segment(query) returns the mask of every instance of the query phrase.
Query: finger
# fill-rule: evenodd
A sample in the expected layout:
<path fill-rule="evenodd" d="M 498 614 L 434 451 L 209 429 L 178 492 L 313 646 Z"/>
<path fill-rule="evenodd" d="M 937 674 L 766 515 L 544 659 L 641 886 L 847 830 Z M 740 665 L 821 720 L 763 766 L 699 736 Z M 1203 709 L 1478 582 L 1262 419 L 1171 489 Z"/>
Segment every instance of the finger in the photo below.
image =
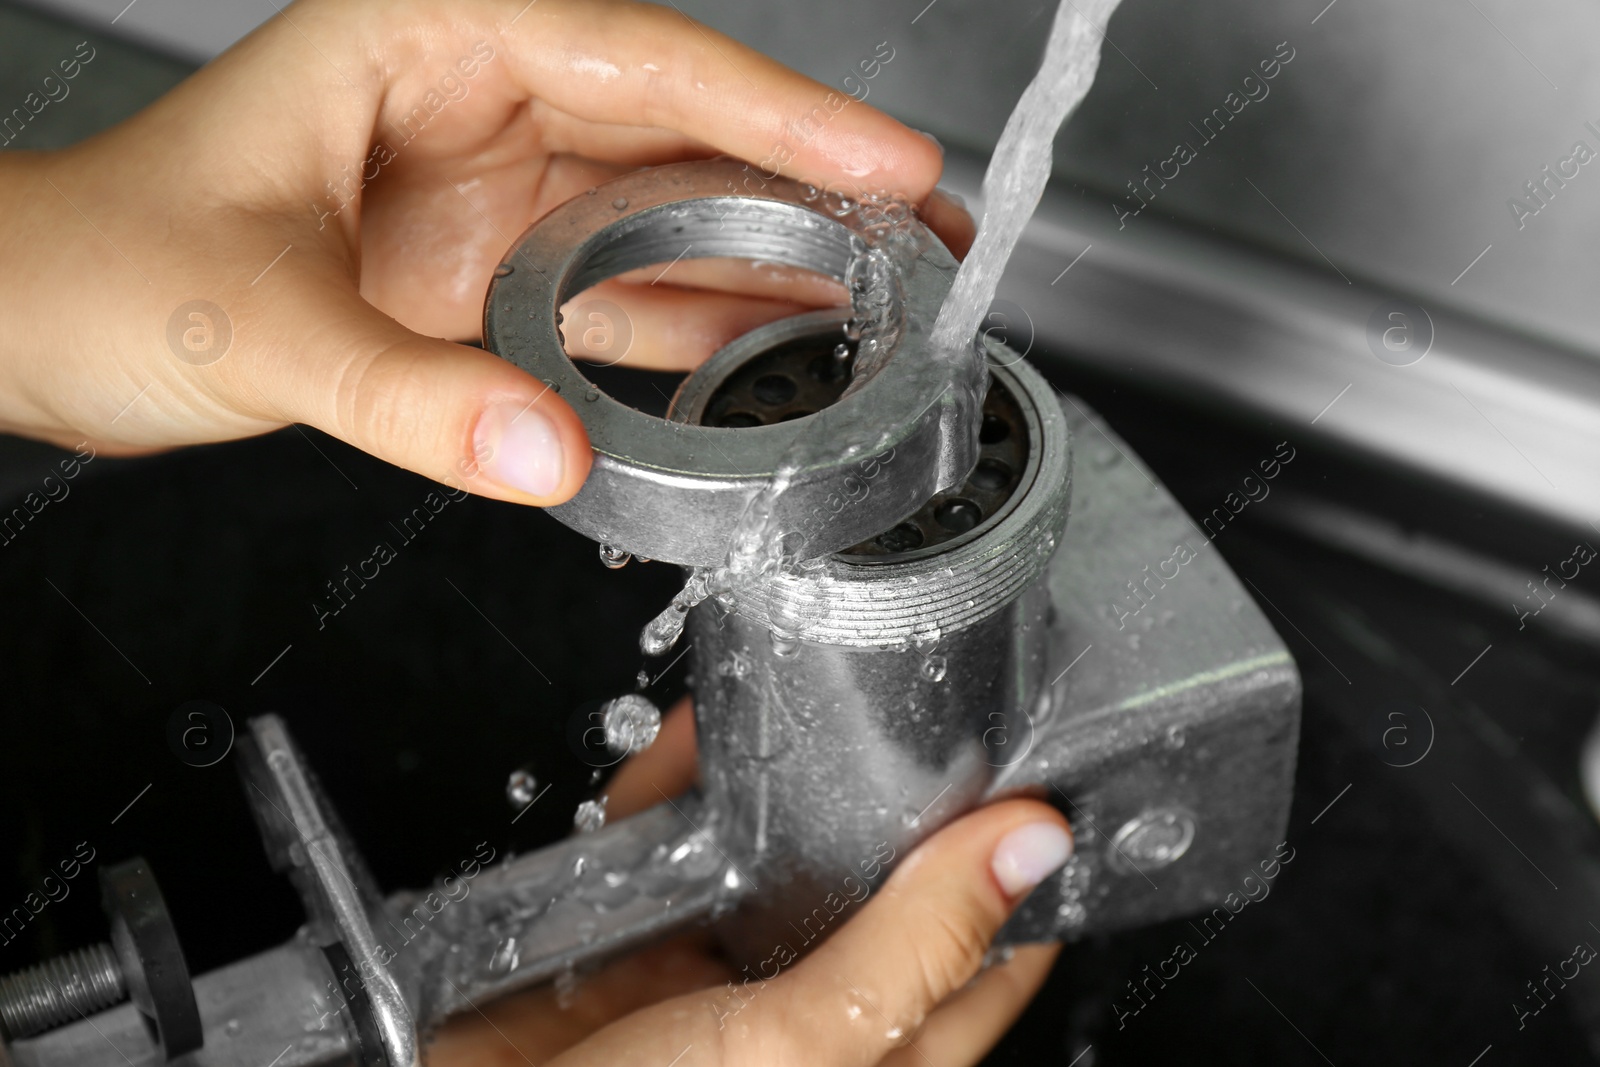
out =
<path fill-rule="evenodd" d="M 560 202 L 630 170 L 625 166 L 569 156 L 556 156 L 538 180 L 451 182 L 442 163 L 396 167 L 391 181 L 374 187 L 364 206 L 364 253 L 371 261 L 401 264 L 457 262 L 471 267 L 446 273 L 443 285 L 433 273 L 411 270 L 363 271 L 362 292 L 367 299 L 411 329 L 434 336 L 465 338 L 480 334 L 485 280 L 530 222 Z M 626 361 L 634 365 L 676 369 L 691 369 L 733 336 L 801 309 L 844 304 L 848 298 L 842 283 L 817 272 L 765 262 L 718 257 L 661 263 L 627 272 L 611 281 L 632 286 L 626 290 L 577 294 L 563 313 L 597 295 L 628 306 L 622 295 L 639 294 L 640 314 L 629 334 L 636 346 Z M 666 296 L 688 288 L 783 302 L 761 305 L 731 300 L 688 302 L 676 307 Z M 609 324 L 599 324 L 600 349 L 580 350 L 568 334 L 568 353 L 614 363 Z M 688 344 L 691 355 L 673 347 Z"/>
<path fill-rule="evenodd" d="M 934 1011 L 905 1047 L 892 1052 L 883 1059 L 878 1067 L 926 1067 L 930 1055 L 940 1067 L 977 1064 L 1011 1027 L 1047 979 L 1061 948 L 1057 944 L 1024 946 L 1017 949 L 1009 961 L 986 969 L 971 985 L 954 994 Z"/>
<path fill-rule="evenodd" d="M 635 125 L 589 121 L 556 109 L 536 100 L 530 103 L 530 109 L 544 147 L 548 152 L 576 155 L 602 162 L 637 167 L 709 158 L 720 154 L 715 147 L 673 130 L 643 127 Z"/>
<path fill-rule="evenodd" d="M 659 734 L 650 747 L 626 760 L 606 788 L 607 806 L 613 817 L 623 817 L 646 809 L 681 794 L 693 785 L 697 776 L 697 750 L 692 696 L 685 696 L 676 703 L 663 718 Z"/>
<path fill-rule="evenodd" d="M 782 173 L 824 184 L 837 180 L 849 180 L 870 191 L 900 192 L 919 203 L 933 189 L 942 167 L 941 151 L 934 142 L 881 112 L 798 73 L 670 7 L 545 0 L 501 31 L 524 92 L 590 122 L 668 129 L 751 162 L 771 161 Z M 514 16 L 522 0 L 480 0 L 477 11 L 491 19 Z M 602 42 L 585 52 L 605 55 L 604 63 L 573 63 L 573 41 Z"/>
<path fill-rule="evenodd" d="M 545 384 L 488 352 L 413 334 L 360 298 L 343 267 L 307 254 L 294 270 L 273 274 L 255 299 L 262 305 L 295 308 L 294 315 L 262 313 L 260 323 L 240 322 L 239 332 L 257 337 L 232 359 L 219 361 L 207 383 L 232 406 L 258 417 L 310 424 L 371 454 L 463 491 L 544 507 L 571 498 L 586 477 L 593 456 L 578 416 Z"/>
<path fill-rule="evenodd" d="M 430 125 L 407 153 L 446 155 L 482 146 L 486 138 L 531 115 L 530 99 L 588 123 L 669 131 L 684 139 L 678 146 L 703 145 L 822 185 L 844 180 L 869 191 L 900 192 L 919 204 L 934 187 L 943 164 L 937 143 L 840 90 L 823 85 L 688 17 L 675 7 L 589 0 L 463 0 L 449 5 L 447 16 L 433 0 L 408 0 L 387 6 L 381 19 L 365 4 L 297 4 L 292 18 L 275 19 L 186 83 L 180 94 L 208 95 L 246 69 L 260 99 L 239 103 L 232 119 L 275 116 L 284 105 L 315 112 L 331 99 L 342 101 L 348 120 L 312 136 L 281 123 L 263 123 L 301 148 L 300 167 L 310 188 L 320 189 L 327 175 L 366 156 L 376 131 L 406 131 L 420 102 L 439 112 L 441 67 L 457 83 L 470 76 L 470 107 L 456 107 L 449 125 Z M 455 52 L 471 50 L 460 78 L 438 55 L 446 45 Z M 865 45 L 860 63 L 893 63 L 893 48 Z M 203 133 L 231 141 L 239 135 L 231 120 Z M 272 185 L 245 167 L 251 186 Z"/>
<path fill-rule="evenodd" d="M 818 1049 L 821 1062 L 842 1067 L 873 1065 L 917 1030 L 932 1010 L 976 976 L 992 939 L 1020 897 L 1069 858 L 1072 841 L 1060 814 L 1033 801 L 1014 801 L 979 811 L 943 829 L 912 854 L 858 915 L 812 955 L 796 964 L 776 998 L 751 1003 L 758 1011 L 741 1032 L 733 1019 L 728 1029 L 761 1043 L 771 1039 L 766 1030 L 791 1027 L 790 1019 L 838 1018 L 844 1025 L 828 1028 L 825 1035 L 783 1032 L 783 1042 Z"/>
<path fill-rule="evenodd" d="M 960 198 L 941 189 L 935 189 L 918 209 L 919 216 L 941 239 L 952 254 L 958 259 L 964 259 L 970 249 L 976 234 L 976 223 Z"/>
<path fill-rule="evenodd" d="M 730 341 L 759 326 L 811 309 L 799 303 L 683 289 L 668 285 L 652 286 L 610 282 L 595 286 L 562 307 L 562 330 L 566 351 L 574 357 L 609 365 L 620 362 L 636 368 L 689 371 Z"/>
<path fill-rule="evenodd" d="M 795 302 L 815 308 L 848 304 L 848 293 L 843 283 L 832 277 L 815 271 L 774 262 L 723 257 L 708 257 L 703 259 L 685 258 L 670 265 L 670 271 L 663 273 L 663 265 L 641 268 L 617 275 L 614 280 L 630 284 L 643 285 L 670 283 L 679 288 L 700 289 Z"/>
<path fill-rule="evenodd" d="M 628 171 L 630 167 L 561 154 L 548 159 L 516 158 L 478 169 L 470 180 L 462 180 L 459 162 L 402 157 L 362 193 L 362 296 L 408 328 L 432 336 L 474 340 L 481 335 L 485 290 L 494 266 L 506 258 L 529 223 L 565 200 Z"/>

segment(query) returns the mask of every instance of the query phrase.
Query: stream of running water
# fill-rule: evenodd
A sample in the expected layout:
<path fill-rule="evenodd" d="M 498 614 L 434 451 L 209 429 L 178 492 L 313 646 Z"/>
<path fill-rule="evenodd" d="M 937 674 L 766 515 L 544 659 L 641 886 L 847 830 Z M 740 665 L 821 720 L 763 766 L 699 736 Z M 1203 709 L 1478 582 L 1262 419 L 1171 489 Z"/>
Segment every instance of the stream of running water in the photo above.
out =
<path fill-rule="evenodd" d="M 1120 0 L 1060 0 L 1039 69 L 1009 117 L 989 163 L 983 183 L 983 209 L 975 241 L 933 323 L 925 373 L 933 395 L 953 387 L 961 425 L 976 436 L 987 377 L 978 332 L 1012 252 L 1040 200 L 1052 170 L 1052 149 L 1056 133 L 1089 91 L 1098 68 L 1104 27 Z M 886 434 L 858 440 L 841 437 L 823 411 L 811 420 L 815 425 L 799 436 L 768 485 L 755 495 L 735 529 L 728 558 L 722 566 L 694 569 L 684 588 L 641 634 L 641 649 L 649 656 L 669 651 L 680 637 L 688 610 L 711 595 L 730 602 L 741 588 L 784 567 L 805 569 L 807 562 L 777 527 L 778 502 L 796 474 L 814 463 L 872 455 L 885 447 Z M 901 266 L 918 253 L 901 200 L 855 203 L 837 200 L 826 206 L 839 213 L 872 211 L 879 220 L 858 249 L 848 277 L 853 315 L 848 331 L 860 340 L 856 366 L 859 374 L 893 348 L 899 327 L 884 315 Z M 774 648 L 781 653 L 794 645 L 781 620 L 773 619 Z"/>

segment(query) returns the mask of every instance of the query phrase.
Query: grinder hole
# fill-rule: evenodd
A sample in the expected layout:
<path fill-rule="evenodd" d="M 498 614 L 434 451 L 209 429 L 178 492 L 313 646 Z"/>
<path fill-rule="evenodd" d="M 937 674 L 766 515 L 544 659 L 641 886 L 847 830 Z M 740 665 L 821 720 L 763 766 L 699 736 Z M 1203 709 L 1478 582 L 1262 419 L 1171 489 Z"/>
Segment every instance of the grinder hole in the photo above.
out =
<path fill-rule="evenodd" d="M 972 485 L 987 490 L 999 490 L 1005 488 L 1010 482 L 1013 476 L 1011 468 L 997 459 L 984 458 L 978 463 L 969 479 Z"/>
<path fill-rule="evenodd" d="M 771 406 L 782 405 L 793 399 L 799 389 L 796 383 L 786 375 L 778 374 L 767 374 L 756 379 L 752 385 L 751 390 L 756 399 L 762 403 Z"/>
<path fill-rule="evenodd" d="M 935 510 L 935 518 L 944 529 L 956 534 L 966 533 L 981 523 L 983 516 L 981 509 L 971 501 L 958 498 L 943 502 Z"/>
<path fill-rule="evenodd" d="M 908 551 L 919 548 L 923 545 L 925 538 L 920 528 L 914 523 L 906 522 L 898 525 L 875 538 L 875 542 L 886 552 L 894 553 Z"/>

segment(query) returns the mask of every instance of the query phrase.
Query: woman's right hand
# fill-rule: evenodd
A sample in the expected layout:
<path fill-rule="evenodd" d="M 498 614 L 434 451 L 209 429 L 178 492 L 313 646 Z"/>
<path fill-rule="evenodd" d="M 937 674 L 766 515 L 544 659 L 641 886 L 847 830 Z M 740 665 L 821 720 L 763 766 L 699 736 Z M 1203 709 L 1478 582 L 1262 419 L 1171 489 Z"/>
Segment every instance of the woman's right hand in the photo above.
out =
<path fill-rule="evenodd" d="M 686 935 L 610 964 L 584 980 L 564 1007 L 548 986 L 515 995 L 458 1017 L 436 1034 L 428 1059 L 430 1067 L 545 1064 L 555 1067 L 611 1067 L 617 1063 L 665 1067 L 960 1067 L 977 1063 L 1014 1022 L 1042 984 L 1060 948 L 1056 944 L 1018 947 L 1006 962 L 982 968 L 995 935 L 1022 897 L 1069 858 L 1073 842 L 1063 816 L 1040 801 L 1009 800 L 980 809 L 943 828 L 903 858 L 888 880 L 863 900 L 839 912 L 847 920 L 811 954 L 791 962 L 777 950 L 760 967 L 773 978 L 727 965 L 705 933 Z M 607 792 L 612 813 L 625 815 L 679 793 L 693 782 L 695 753 L 692 711 L 686 698 L 665 720 L 656 744 L 622 767 Z"/>

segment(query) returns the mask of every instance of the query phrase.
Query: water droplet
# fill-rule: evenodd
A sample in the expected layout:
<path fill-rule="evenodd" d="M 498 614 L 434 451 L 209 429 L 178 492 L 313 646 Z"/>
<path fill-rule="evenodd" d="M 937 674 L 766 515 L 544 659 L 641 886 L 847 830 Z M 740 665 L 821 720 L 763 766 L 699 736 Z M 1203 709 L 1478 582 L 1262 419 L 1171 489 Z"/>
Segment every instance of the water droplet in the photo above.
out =
<path fill-rule="evenodd" d="M 226 1034 L 230 1037 L 235 1036 L 240 1032 L 242 1027 L 240 1021 L 236 1019 L 229 1019 L 225 1025 L 224 1029 Z"/>
<path fill-rule="evenodd" d="M 1172 749 L 1180 749 L 1186 744 L 1186 735 L 1184 729 L 1181 725 L 1175 724 L 1166 729 L 1165 736 L 1167 746 Z"/>
<path fill-rule="evenodd" d="M 494 268 L 494 278 L 504 278 L 509 276 L 514 273 L 514 268 L 513 264 L 503 263 Z"/>
<path fill-rule="evenodd" d="M 862 335 L 862 327 L 859 321 L 852 318 L 844 324 L 843 331 L 845 337 L 850 341 L 859 341 Z"/>
<path fill-rule="evenodd" d="M 848 344 L 841 342 L 833 349 L 833 357 L 836 362 L 840 364 L 846 363 L 850 357 L 850 349 Z"/>
<path fill-rule="evenodd" d="M 648 674 L 645 670 L 641 669 L 636 676 L 636 684 L 638 688 L 642 689 L 650 686 L 650 678 Z"/>
<path fill-rule="evenodd" d="M 631 553 L 615 546 L 607 544 L 600 544 L 599 549 L 600 559 L 604 566 L 611 570 L 622 569 L 632 558 Z"/>
<path fill-rule="evenodd" d="M 774 654 L 780 657 L 790 657 L 797 651 L 799 643 L 797 638 L 790 634 L 774 629 L 768 632 L 770 647 Z"/>
<path fill-rule="evenodd" d="M 574 827 L 580 833 L 592 833 L 604 827 L 606 820 L 606 798 L 602 796 L 597 800 L 587 800 L 579 803 L 574 816 Z"/>
<path fill-rule="evenodd" d="M 520 952 L 519 943 L 516 938 L 508 937 L 497 946 L 490 960 L 489 967 L 492 973 L 505 974 L 515 969 L 518 965 Z"/>
<path fill-rule="evenodd" d="M 801 199 L 807 203 L 812 203 L 816 201 L 820 195 L 820 189 L 816 186 L 807 182 L 800 183 L 800 191 Z"/>
<path fill-rule="evenodd" d="M 1073 930 L 1081 927 L 1086 923 L 1088 916 L 1087 909 L 1083 901 L 1089 889 L 1090 870 L 1081 860 L 1079 855 L 1074 855 L 1063 866 L 1057 875 L 1060 896 L 1056 912 L 1058 930 Z M 1088 840 L 1080 832 L 1079 840 Z"/>
<path fill-rule="evenodd" d="M 623 210 L 627 208 L 628 204 L 628 200 L 623 197 L 617 197 L 612 202 L 612 207 L 617 210 Z"/>
<path fill-rule="evenodd" d="M 738 871 L 733 867 L 729 867 L 724 873 L 723 882 L 724 888 L 731 891 L 738 890 L 742 884 L 742 878 Z"/>
<path fill-rule="evenodd" d="M 947 669 L 947 662 L 945 657 L 941 655 L 930 655 L 921 663 L 920 672 L 923 677 L 932 682 L 938 683 L 944 679 Z"/>
<path fill-rule="evenodd" d="M 685 611 L 673 603 L 646 626 L 641 635 L 640 646 L 644 654 L 650 656 L 660 656 L 673 648 L 681 635 L 686 617 Z"/>
<path fill-rule="evenodd" d="M 607 702 L 602 709 L 602 718 L 607 747 L 615 755 L 630 755 L 648 748 L 659 734 L 661 718 L 660 711 L 651 701 L 639 694 L 628 694 Z"/>
<path fill-rule="evenodd" d="M 538 795 L 539 787 L 537 780 L 533 774 L 525 768 L 519 768 L 510 773 L 506 786 L 506 794 L 509 802 L 514 808 L 523 809 L 533 802 Z"/>
<path fill-rule="evenodd" d="M 983 966 L 986 968 L 1007 963 L 1014 958 L 1015 946 L 1009 945 L 991 947 L 984 957 Z"/>
<path fill-rule="evenodd" d="M 573 866 L 573 874 L 575 878 L 581 878 L 587 868 L 588 862 L 588 857 L 581 854 L 575 858 Z"/>
<path fill-rule="evenodd" d="M 570 1009 L 575 999 L 579 984 L 574 964 L 568 963 L 555 979 L 554 984 L 557 994 L 557 1005 L 559 1009 L 564 1011 Z"/>
<path fill-rule="evenodd" d="M 646 626 L 640 637 L 640 649 L 648 656 L 659 656 L 670 650 L 681 636 L 689 609 L 707 598 L 711 591 L 711 572 L 704 568 L 697 568 L 691 574 L 684 587 L 673 599 L 669 606 Z"/>

